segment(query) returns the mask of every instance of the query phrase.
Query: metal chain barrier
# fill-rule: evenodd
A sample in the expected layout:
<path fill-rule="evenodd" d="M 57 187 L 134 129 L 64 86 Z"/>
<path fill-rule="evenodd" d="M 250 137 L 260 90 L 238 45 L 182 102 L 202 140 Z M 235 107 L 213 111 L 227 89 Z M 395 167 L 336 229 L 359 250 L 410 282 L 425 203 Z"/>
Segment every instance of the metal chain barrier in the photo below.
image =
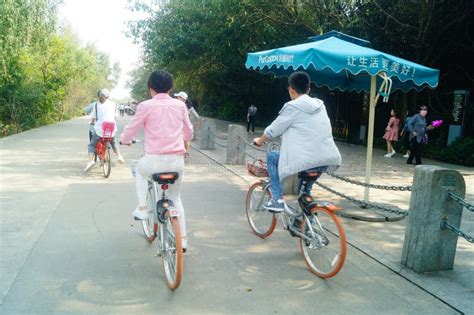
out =
<path fill-rule="evenodd" d="M 452 192 L 448 192 L 448 197 L 449 197 L 460 205 L 467 209 L 468 210 L 472 212 L 474 212 L 474 206 L 466 202 L 465 199 L 462 198 L 456 195 Z"/>
<path fill-rule="evenodd" d="M 409 186 L 394 186 L 382 185 L 370 184 L 354 180 L 332 173 L 326 172 L 328 175 L 339 180 L 353 184 L 358 185 L 365 187 L 384 190 L 403 191 L 411 191 L 413 187 Z"/>
<path fill-rule="evenodd" d="M 221 137 L 216 134 L 209 129 L 211 128 L 208 128 L 209 134 L 208 133 L 208 138 L 212 141 L 217 145 L 225 148 L 229 146 L 226 144 L 222 144 L 216 141 L 216 139 L 224 140 L 227 141 L 227 138 Z M 210 136 L 212 133 L 213 137 Z"/>
<path fill-rule="evenodd" d="M 474 243 L 474 237 L 467 234 L 462 231 L 456 227 L 451 224 L 450 224 L 446 219 L 441 222 L 441 228 L 442 230 L 447 229 L 455 234 L 459 237 L 463 237 L 467 241 L 471 243 Z"/>
<path fill-rule="evenodd" d="M 249 153 L 247 153 L 249 152 L 245 150 L 246 146 L 245 145 L 242 149 L 242 147 L 239 143 L 238 147 L 239 149 L 240 150 L 246 155 L 255 160 L 258 160 L 258 158 L 253 155 Z"/>
<path fill-rule="evenodd" d="M 390 208 L 375 204 L 363 201 L 346 195 L 342 193 L 336 191 L 330 188 L 325 185 L 318 182 L 314 182 L 316 184 L 328 191 L 332 193 L 348 200 L 358 205 L 368 208 L 373 208 L 392 213 L 400 215 L 404 217 L 408 216 L 408 211 L 393 209 L 395 208 Z"/>

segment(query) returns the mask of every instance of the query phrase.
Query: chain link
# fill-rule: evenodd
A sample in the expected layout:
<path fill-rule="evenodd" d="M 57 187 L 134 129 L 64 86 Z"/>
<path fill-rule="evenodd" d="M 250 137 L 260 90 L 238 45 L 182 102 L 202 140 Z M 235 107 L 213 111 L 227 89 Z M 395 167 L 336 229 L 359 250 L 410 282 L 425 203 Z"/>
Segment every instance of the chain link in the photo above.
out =
<path fill-rule="evenodd" d="M 218 135 L 209 128 L 211 127 L 208 127 L 208 129 L 209 133 L 213 135 L 215 138 L 225 141 L 227 141 L 227 137 L 223 137 Z"/>
<path fill-rule="evenodd" d="M 390 208 L 375 204 L 360 200 L 357 199 L 336 191 L 332 189 L 325 185 L 318 182 L 314 182 L 316 184 L 323 188 L 332 193 L 348 200 L 354 203 L 367 208 L 373 208 L 392 213 L 400 215 L 404 217 L 408 216 L 408 212 L 403 210 L 399 210 L 392 208 Z"/>
<path fill-rule="evenodd" d="M 217 145 L 221 147 L 224 147 L 225 148 L 229 146 L 225 144 L 220 144 L 220 143 L 215 140 L 217 139 L 212 139 L 214 138 L 209 135 L 212 133 L 213 134 L 215 138 L 222 139 L 222 138 L 217 137 L 217 135 L 211 132 L 211 131 L 209 128 L 209 131 L 208 138 L 212 141 Z"/>
<path fill-rule="evenodd" d="M 413 187 L 409 186 L 394 186 L 382 185 L 370 184 L 354 180 L 332 173 L 327 172 L 328 175 L 332 177 L 352 184 L 359 185 L 365 187 L 384 190 L 403 191 L 411 191 Z"/>
<path fill-rule="evenodd" d="M 445 219 L 446 220 L 443 220 L 441 225 L 441 229 L 447 229 L 452 232 L 456 234 L 459 237 L 463 237 L 467 241 L 471 243 L 474 243 L 474 237 L 471 236 L 465 233 L 456 227 L 452 225 Z"/>
<path fill-rule="evenodd" d="M 453 200 L 468 210 L 472 212 L 474 212 L 474 206 L 466 202 L 465 199 L 462 198 L 456 195 L 452 192 L 448 192 L 448 196 Z"/>
<path fill-rule="evenodd" d="M 245 145 L 242 149 L 242 147 L 239 143 L 238 148 L 243 151 L 244 154 L 250 157 L 255 160 L 258 160 L 258 158 L 253 155 L 249 153 L 247 153 L 249 152 L 245 150 Z"/>

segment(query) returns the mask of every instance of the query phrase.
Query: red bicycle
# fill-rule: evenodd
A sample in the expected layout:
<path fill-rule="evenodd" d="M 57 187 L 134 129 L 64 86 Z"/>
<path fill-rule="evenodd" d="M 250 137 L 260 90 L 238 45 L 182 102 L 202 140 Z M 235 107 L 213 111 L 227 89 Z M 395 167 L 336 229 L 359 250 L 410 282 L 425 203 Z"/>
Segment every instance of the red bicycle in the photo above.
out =
<path fill-rule="evenodd" d="M 115 127 L 115 123 L 111 122 L 103 122 L 102 126 L 103 136 L 99 140 L 96 146 L 96 150 L 94 160 L 96 163 L 98 159 L 103 172 L 104 178 L 109 178 L 111 171 L 111 164 L 110 149 L 113 133 Z"/>

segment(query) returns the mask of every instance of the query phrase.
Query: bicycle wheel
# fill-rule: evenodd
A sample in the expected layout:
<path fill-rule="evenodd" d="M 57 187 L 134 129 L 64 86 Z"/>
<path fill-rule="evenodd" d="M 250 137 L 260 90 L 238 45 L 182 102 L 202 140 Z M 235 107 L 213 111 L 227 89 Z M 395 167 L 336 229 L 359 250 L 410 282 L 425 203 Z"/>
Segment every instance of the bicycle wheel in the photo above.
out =
<path fill-rule="evenodd" d="M 271 195 L 267 187 L 264 191 L 260 182 L 255 182 L 249 189 L 246 198 L 246 212 L 247 218 L 251 228 L 255 234 L 261 238 L 265 238 L 271 235 L 275 228 L 277 221 L 275 214 L 272 213 L 263 208 L 264 203 L 271 199 Z"/>
<path fill-rule="evenodd" d="M 156 203 L 156 199 L 154 194 L 153 187 L 151 183 L 149 183 L 147 197 L 147 204 L 149 212 L 149 217 L 145 220 L 141 220 L 144 233 L 147 239 L 151 242 L 155 240 L 157 234 L 158 228 L 157 220 Z"/>
<path fill-rule="evenodd" d="M 110 174 L 111 170 L 111 163 L 110 152 L 110 148 L 106 147 L 104 152 L 102 163 L 102 166 L 104 178 L 108 178 Z"/>
<path fill-rule="evenodd" d="M 324 278 L 329 278 L 335 276 L 341 269 L 344 263 L 346 255 L 346 239 L 344 230 L 338 217 L 330 210 L 323 208 L 315 208 L 311 211 L 314 215 L 309 219 L 303 220 L 300 226 L 301 230 L 311 240 L 300 238 L 300 245 L 302 254 L 310 271 L 317 276 Z M 308 226 L 308 220 L 311 224 L 311 230 Z"/>
<path fill-rule="evenodd" d="M 177 217 L 169 217 L 163 226 L 164 230 L 162 243 L 164 247 L 163 254 L 163 264 L 165 272 L 167 284 L 172 291 L 178 288 L 180 284 L 183 270 L 183 254 L 181 236 L 179 225 Z"/>

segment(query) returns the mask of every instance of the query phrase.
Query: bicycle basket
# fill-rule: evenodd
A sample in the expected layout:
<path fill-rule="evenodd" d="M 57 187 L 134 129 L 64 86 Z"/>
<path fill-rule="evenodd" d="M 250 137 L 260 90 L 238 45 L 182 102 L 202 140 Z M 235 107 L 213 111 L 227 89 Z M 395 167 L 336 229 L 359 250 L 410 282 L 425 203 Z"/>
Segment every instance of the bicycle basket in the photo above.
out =
<path fill-rule="evenodd" d="M 103 134 L 103 138 L 112 138 L 114 129 L 115 129 L 115 123 L 113 122 L 103 122 L 102 125 Z"/>
<path fill-rule="evenodd" d="M 266 162 L 261 159 L 259 159 L 252 162 L 247 162 L 247 169 L 249 174 L 256 177 L 269 177 Z"/>

